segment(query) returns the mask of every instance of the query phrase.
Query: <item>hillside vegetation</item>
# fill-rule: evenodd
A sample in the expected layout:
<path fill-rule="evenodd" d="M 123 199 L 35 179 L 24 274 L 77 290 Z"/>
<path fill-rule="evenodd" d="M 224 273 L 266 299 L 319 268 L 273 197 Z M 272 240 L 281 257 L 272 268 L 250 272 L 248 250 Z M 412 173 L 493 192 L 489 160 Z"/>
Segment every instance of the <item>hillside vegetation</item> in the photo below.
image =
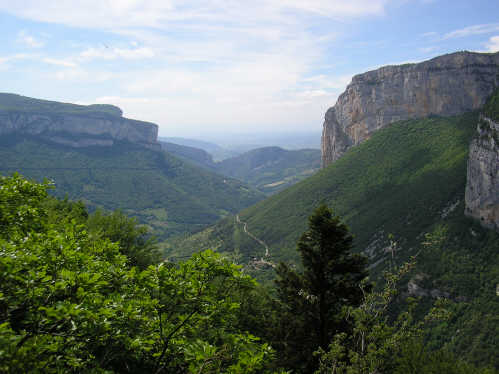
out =
<path fill-rule="evenodd" d="M 194 164 L 208 170 L 214 170 L 215 166 L 212 155 L 206 151 L 202 149 L 163 141 L 159 141 L 162 149 L 167 152 L 183 160 Z"/>
<path fill-rule="evenodd" d="M 264 373 L 272 360 L 273 352 L 270 346 L 249 332 L 252 328 L 245 324 L 245 304 L 257 287 L 254 281 L 221 256 L 208 251 L 197 255 L 180 265 L 143 263 L 148 254 L 143 242 L 143 234 L 134 221 L 115 213 L 109 216 L 89 216 L 83 204 L 52 200 L 46 193 L 47 185 L 32 183 L 15 174 L 12 178 L 0 177 L 0 372 L 5 373 L 238 373 Z"/>
<path fill-rule="evenodd" d="M 227 149 L 222 147 L 217 144 L 205 141 L 195 139 L 176 137 L 160 137 L 157 139 L 161 142 L 175 144 L 179 146 L 186 146 L 184 147 L 199 149 L 209 153 L 215 161 L 218 161 L 235 156 L 242 152 L 237 152 L 234 150 Z M 182 153 L 186 153 L 183 150 Z"/>
<path fill-rule="evenodd" d="M 295 242 L 306 226 L 307 217 L 320 203 L 325 203 L 344 219 L 353 233 L 355 249 L 369 256 L 371 279 L 378 279 L 382 272 L 404 262 L 411 256 L 416 256 L 415 273 L 405 279 L 402 289 L 406 294 L 422 298 L 416 314 L 420 319 L 425 314 L 435 298 L 444 297 L 452 301 L 450 320 L 433 327 L 429 332 L 428 343 L 432 348 L 446 346 L 474 363 L 499 365 L 493 348 L 499 344 L 499 299 L 496 294 L 496 285 L 499 272 L 499 234 L 481 227 L 478 223 L 464 216 L 464 198 L 468 149 L 478 121 L 478 113 L 469 113 L 459 116 L 444 118 L 438 117 L 400 122 L 378 131 L 367 141 L 349 150 L 341 159 L 309 178 L 240 212 L 237 218 L 229 217 L 206 230 L 179 242 L 173 254 L 189 253 L 192 248 L 214 248 L 222 252 L 230 253 L 260 279 L 273 279 L 272 268 L 254 260 L 262 257 L 268 262 L 290 261 L 299 265 Z M 270 256 L 266 257 L 262 241 L 269 247 Z M 256 241 L 245 232 L 244 228 L 261 241 Z"/>
<path fill-rule="evenodd" d="M 434 221 L 440 219 L 442 212 L 448 205 L 463 200 L 466 174 L 466 161 L 469 143 L 473 135 L 477 120 L 477 113 L 469 113 L 462 116 L 447 118 L 433 118 L 400 122 L 379 131 L 369 140 L 352 149 L 338 161 L 309 178 L 239 213 L 242 221 L 247 222 L 250 231 L 270 246 L 275 260 L 295 258 L 294 244 L 306 224 L 306 217 L 321 203 L 325 203 L 344 219 L 355 235 L 355 247 L 361 251 L 392 233 L 399 237 L 413 240 L 431 226 Z M 221 239 L 220 249 L 229 251 L 237 247 L 243 254 L 250 256 L 262 252 L 259 244 L 239 234 L 240 228 L 233 218 L 229 218 L 190 240 L 195 240 L 203 236 L 208 238 L 208 246 Z"/>
<path fill-rule="evenodd" d="M 396 292 L 394 286 L 402 275 L 410 271 L 410 262 L 388 276 L 382 291 L 372 293 L 366 279 L 366 258 L 351 252 L 351 237 L 346 227 L 323 205 L 309 218 L 309 227 L 298 242 L 305 271 L 282 265 L 276 295 L 271 294 L 226 258 L 211 251 L 199 252 L 186 261 L 155 264 L 155 244 L 144 236 L 145 232 L 135 221 L 118 212 L 89 214 L 84 204 L 49 197 L 46 190 L 51 186 L 31 182 L 15 174 L 0 179 L 0 372 L 5 373 L 194 373 L 258 374 L 310 373 L 367 374 L 375 372 L 408 374 L 431 373 L 475 374 L 496 374 L 497 370 L 483 364 L 471 365 L 447 349 L 434 349 L 423 343 L 423 327 L 449 319 L 445 305 L 437 304 L 423 324 L 413 321 L 413 311 L 404 312 L 395 321 L 386 318 Z"/>
<path fill-rule="evenodd" d="M 241 180 L 267 195 L 271 195 L 288 187 L 314 174 L 320 167 L 321 150 L 313 149 L 288 150 L 278 147 L 264 147 L 251 150 L 242 154 L 214 162 L 212 155 L 203 149 L 161 141 L 161 145 L 164 150 L 188 162 L 223 175 Z"/>
<path fill-rule="evenodd" d="M 499 121 L 499 89 L 497 89 L 485 105 L 483 109 L 483 111 L 484 115 L 495 121 Z"/>
<path fill-rule="evenodd" d="M 241 155 L 226 159 L 220 162 L 216 163 L 216 170 L 220 173 L 243 181 L 263 192 L 267 194 L 272 194 L 282 190 L 315 173 L 320 167 L 320 150 L 314 149 L 290 150 L 286 150 L 279 147 L 265 147 L 252 150 Z"/>
<path fill-rule="evenodd" d="M 84 201 L 91 209 L 102 208 L 109 210 L 122 209 L 126 214 L 137 217 L 142 223 L 146 223 L 154 234 L 161 238 L 181 233 L 197 231 L 225 216 L 252 204 L 261 199 L 262 195 L 240 182 L 230 178 L 225 178 L 182 161 L 164 152 L 153 151 L 128 143 L 118 143 L 111 147 L 89 147 L 76 149 L 55 144 L 32 137 L 11 135 L 0 137 L 0 173 L 7 175 L 15 171 L 40 181 L 46 178 L 54 181 L 57 187 L 55 194 L 60 197 L 67 196 L 71 199 Z"/>

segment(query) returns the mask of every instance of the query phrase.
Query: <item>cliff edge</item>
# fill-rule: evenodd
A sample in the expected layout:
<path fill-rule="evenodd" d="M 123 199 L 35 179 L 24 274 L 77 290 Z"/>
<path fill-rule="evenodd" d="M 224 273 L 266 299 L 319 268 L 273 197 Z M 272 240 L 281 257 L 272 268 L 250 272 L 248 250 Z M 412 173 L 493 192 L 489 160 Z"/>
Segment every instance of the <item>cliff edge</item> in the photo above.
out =
<path fill-rule="evenodd" d="M 74 147 L 83 147 L 95 145 L 102 146 L 111 146 L 116 141 L 127 141 L 155 149 L 161 149 L 157 141 L 158 128 L 156 124 L 124 118 L 120 108 L 110 105 L 80 105 L 35 99 L 13 94 L 0 93 L 0 136 L 14 133 L 35 135 L 54 142 Z"/>
<path fill-rule="evenodd" d="M 433 115 L 448 116 L 456 115 L 482 107 L 487 99 L 499 84 L 499 53 L 486 53 L 459 52 L 441 56 L 419 63 L 385 67 L 354 76 L 344 92 L 340 95 L 335 105 L 326 112 L 321 145 L 323 166 L 327 166 L 340 157 L 349 148 L 369 138 L 373 132 L 393 122 L 406 119 L 421 118 Z"/>

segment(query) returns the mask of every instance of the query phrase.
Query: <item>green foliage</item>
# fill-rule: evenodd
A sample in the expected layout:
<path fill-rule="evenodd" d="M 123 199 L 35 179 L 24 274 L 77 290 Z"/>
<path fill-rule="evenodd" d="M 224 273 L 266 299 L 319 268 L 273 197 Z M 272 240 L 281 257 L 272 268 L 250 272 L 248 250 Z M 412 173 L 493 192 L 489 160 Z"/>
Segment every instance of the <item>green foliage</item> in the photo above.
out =
<path fill-rule="evenodd" d="M 433 352 L 423 340 L 426 331 L 440 321 L 447 321 L 452 317 L 449 308 L 449 303 L 442 299 L 437 301 L 435 305 L 423 319 L 418 320 L 414 318 L 417 301 L 407 297 L 408 309 L 400 314 L 394 319 L 390 317 L 390 309 L 396 306 L 395 300 L 398 294 L 397 285 L 410 270 L 414 268 L 415 260 L 403 264 L 396 272 L 385 272 L 385 283 L 382 290 L 366 294 L 362 303 L 358 307 L 347 306 L 347 314 L 353 321 L 354 328 L 353 333 L 349 335 L 342 333 L 335 336 L 327 352 L 321 348 L 316 354 L 320 357 L 320 365 L 317 373 L 330 374 L 358 374 L 381 373 L 407 374 L 426 373 L 467 373 L 474 374 L 497 373 L 493 368 L 479 369 L 459 359 L 452 353 L 444 348 Z"/>
<path fill-rule="evenodd" d="M 41 207 L 42 203 L 47 197 L 46 189 L 49 183 L 39 184 L 34 184 L 22 178 L 19 174 L 15 173 L 11 178 L 0 176 L 0 235 L 4 236 L 12 234 L 19 234 L 17 235 L 27 234 L 29 230 L 41 228 L 41 223 L 46 214 L 45 210 Z"/>
<path fill-rule="evenodd" d="M 484 115 L 491 119 L 495 121 L 499 121 L 499 89 L 496 89 L 496 90 L 487 101 L 483 108 L 483 111 Z"/>
<path fill-rule="evenodd" d="M 147 236 L 147 228 L 139 225 L 135 218 L 129 218 L 118 210 L 106 215 L 102 211 L 98 210 L 88 218 L 87 223 L 88 230 L 95 236 L 101 239 L 108 239 L 112 242 L 118 243 L 120 248 L 120 252 L 128 257 L 132 266 L 137 266 L 143 270 L 148 266 L 159 262 L 160 255 L 155 246 L 155 239 Z"/>
<path fill-rule="evenodd" d="M 277 147 L 265 147 L 252 150 L 241 155 L 224 160 L 215 164 L 216 170 L 222 174 L 241 180 L 247 183 L 268 195 L 273 194 L 286 188 L 314 174 L 320 167 L 320 150 L 313 149 L 291 150 L 287 150 Z"/>
<path fill-rule="evenodd" d="M 350 332 L 350 326 L 342 312 L 346 306 L 356 306 L 361 302 L 363 294 L 359 284 L 367 278 L 366 258 L 357 254 L 352 254 L 352 238 L 347 228 L 325 205 L 321 205 L 309 219 L 309 230 L 303 233 L 296 247 L 300 253 L 304 270 L 300 272 L 281 262 L 276 271 L 278 277 L 276 281 L 278 297 L 282 304 L 280 322 L 283 329 L 280 342 L 276 344 L 283 365 L 299 372 L 310 373 L 316 368 L 318 363 L 311 354 L 319 348 L 325 349 L 336 333 Z M 369 292 L 369 287 L 365 286 L 365 291 Z"/>
<path fill-rule="evenodd" d="M 189 146 L 183 145 L 162 141 L 160 142 L 162 149 L 178 158 L 182 159 L 189 162 L 193 163 L 198 166 L 213 170 L 215 166 L 212 156 L 205 150 Z"/>
<path fill-rule="evenodd" d="M 312 175 L 320 168 L 321 158 L 320 150 L 316 149 L 287 150 L 277 147 L 266 147 L 254 149 L 239 155 L 223 159 L 222 161 L 214 162 L 212 156 L 204 150 L 188 146 L 164 142 L 161 142 L 162 148 L 175 156 L 199 166 L 226 176 L 235 178 L 248 184 L 265 194 L 270 195 L 282 190 Z"/>
<path fill-rule="evenodd" d="M 300 266 L 300 258 L 291 247 L 306 226 L 306 218 L 315 207 L 324 201 L 342 216 L 354 235 L 354 249 L 369 254 L 371 280 L 380 279 L 384 270 L 405 262 L 413 255 L 419 254 L 413 281 L 427 293 L 414 311 L 415 318 L 419 320 L 428 313 L 435 295 L 446 295 L 454 301 L 448 308 L 453 314 L 449 320 L 433 325 L 425 342 L 431 352 L 444 347 L 457 356 L 476 365 L 489 365 L 499 368 L 495 347 L 499 345 L 497 281 L 499 277 L 499 233 L 482 228 L 477 222 L 463 216 L 467 160 L 469 145 L 476 131 L 477 113 L 470 113 L 452 118 L 432 118 L 396 123 L 373 134 L 372 138 L 348 151 L 342 158 L 310 178 L 241 212 L 241 220 L 247 222 L 249 230 L 270 245 L 271 261 L 288 260 Z M 217 245 L 218 250 L 229 253 L 236 247 L 244 263 L 261 251 L 260 245 L 241 233 L 234 219 L 227 218 L 206 231 L 196 234 L 178 245 L 177 250 L 179 254 L 189 246 L 203 248 L 207 245 Z M 441 224 L 445 226 L 444 238 L 432 247 L 420 248 L 425 233 L 432 233 L 434 240 Z M 259 272 L 258 279 L 272 278 L 275 274 Z M 405 310 L 401 307 L 392 309 L 394 315 Z M 393 250 L 392 242 L 398 242 L 398 246 Z"/>
<path fill-rule="evenodd" d="M 393 359 L 398 354 L 398 350 L 410 342 L 412 338 L 419 336 L 422 332 L 412 324 L 412 313 L 401 313 L 393 324 L 388 322 L 388 309 L 397 293 L 395 286 L 402 276 L 409 271 L 413 263 L 407 263 L 399 269 L 398 273 L 385 273 L 386 282 L 383 290 L 370 293 L 365 292 L 362 303 L 358 306 L 347 306 L 346 314 L 350 317 L 354 326 L 351 334 L 337 334 L 332 341 L 327 353 L 321 348 L 317 354 L 321 356 L 319 373 L 351 373 L 366 374 L 374 372 L 391 372 L 393 368 Z"/>
<path fill-rule="evenodd" d="M 492 368 L 478 368 L 464 361 L 451 352 L 444 349 L 436 351 L 429 351 L 424 345 L 421 339 L 414 339 L 413 341 L 401 347 L 400 356 L 396 358 L 394 374 L 418 374 L 422 373 L 435 374 L 496 374 L 498 371 Z"/>
<path fill-rule="evenodd" d="M 226 178 L 190 165 L 164 152 L 153 151 L 127 143 L 116 144 L 112 147 L 93 147 L 77 149 L 54 144 L 32 137 L 18 137 L 14 135 L 0 137 L 0 157 L 2 161 L 0 172 L 6 174 L 12 171 L 19 171 L 31 178 L 38 180 L 46 178 L 53 180 L 57 188 L 54 192 L 55 196 L 62 198 L 66 196 L 73 200 L 81 200 L 92 210 L 99 208 L 107 210 L 122 209 L 125 214 L 136 217 L 141 224 L 146 224 L 155 236 L 161 239 L 177 234 L 197 231 L 227 215 L 235 212 L 259 200 L 262 195 L 234 179 Z"/>
<path fill-rule="evenodd" d="M 398 238 L 403 238 L 402 246 L 408 248 L 418 243 L 417 235 L 429 230 L 434 221 L 441 220 L 441 212 L 449 203 L 464 198 L 466 175 L 466 164 L 469 144 L 474 134 L 477 121 L 477 113 L 469 113 L 461 116 L 446 118 L 431 118 L 399 122 L 375 132 L 369 140 L 351 149 L 341 158 L 331 165 L 303 181 L 240 212 L 241 220 L 246 221 L 252 233 L 269 245 L 274 261 L 291 259 L 298 263 L 299 259 L 293 248 L 300 234 L 306 229 L 307 218 L 317 206 L 323 203 L 333 207 L 336 213 L 343 217 L 354 235 L 354 247 L 361 251 L 378 240 L 372 261 L 384 260 L 385 255 L 378 250 L 388 245 L 385 234 L 394 232 Z M 211 230 L 211 237 L 220 235 L 229 242 L 234 239 L 232 233 L 239 229 L 233 220 L 224 220 Z M 244 243 L 233 242 L 232 248 L 238 247 L 243 255 L 257 253 L 260 249 L 257 242 L 248 241 Z M 204 247 L 201 241 L 197 241 L 198 247 Z M 183 246 L 179 242 L 179 251 Z M 229 251 L 230 247 L 222 249 Z"/>
<path fill-rule="evenodd" d="M 3 222 L 0 237 L 0 372 L 62 373 L 75 372 L 100 373 L 199 373 L 263 373 L 267 362 L 272 356 L 272 349 L 256 337 L 238 327 L 237 316 L 246 291 L 251 292 L 256 286 L 251 278 L 241 273 L 239 268 L 213 252 L 208 251 L 194 255 L 190 260 L 178 264 L 164 263 L 142 270 L 131 265 L 129 259 L 119 251 L 125 240 L 132 242 L 140 235 L 132 221 L 124 222 L 120 212 L 110 217 L 99 215 L 91 221 L 94 226 L 103 223 L 97 236 L 91 233 L 94 229 L 74 218 L 50 222 L 58 215 L 48 210 L 60 207 L 67 211 L 77 212 L 76 206 L 47 202 L 46 186 L 26 181 L 18 175 L 0 179 L 0 218 Z M 123 234 L 117 233 L 115 225 L 121 222 L 125 225 Z M 119 243 L 110 242 L 109 238 L 118 238 Z"/>
<path fill-rule="evenodd" d="M 450 217 L 446 224 L 438 225 L 424 238 L 426 245 L 418 256 L 417 272 L 424 275 L 424 280 L 419 284 L 426 289 L 435 290 L 447 294 L 449 298 L 456 301 L 449 306 L 452 316 L 451 320 L 435 325 L 429 332 L 427 343 L 429 348 L 434 349 L 445 345 L 449 351 L 476 365 L 488 365 L 499 368 L 499 360 L 496 354 L 491 352 L 491 348 L 499 345 L 499 298 L 496 290 L 499 277 L 499 233 L 485 229 L 471 219 L 462 217 L 462 209 Z"/>

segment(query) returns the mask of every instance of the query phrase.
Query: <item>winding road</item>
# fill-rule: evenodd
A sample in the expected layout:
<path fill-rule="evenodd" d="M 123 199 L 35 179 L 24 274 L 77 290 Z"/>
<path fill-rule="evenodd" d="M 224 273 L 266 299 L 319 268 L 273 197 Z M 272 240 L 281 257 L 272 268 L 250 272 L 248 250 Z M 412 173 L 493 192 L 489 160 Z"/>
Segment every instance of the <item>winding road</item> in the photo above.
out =
<path fill-rule="evenodd" d="M 270 253 L 268 245 L 262 240 L 256 237 L 255 235 L 248 231 L 247 224 L 247 223 L 240 220 L 240 217 L 238 213 L 235 218 L 237 224 L 241 224 L 243 225 L 243 229 L 246 234 L 265 248 L 265 256 L 263 257 L 268 258 L 270 255 Z M 275 264 L 262 258 L 259 262 L 268 265 L 275 267 Z"/>

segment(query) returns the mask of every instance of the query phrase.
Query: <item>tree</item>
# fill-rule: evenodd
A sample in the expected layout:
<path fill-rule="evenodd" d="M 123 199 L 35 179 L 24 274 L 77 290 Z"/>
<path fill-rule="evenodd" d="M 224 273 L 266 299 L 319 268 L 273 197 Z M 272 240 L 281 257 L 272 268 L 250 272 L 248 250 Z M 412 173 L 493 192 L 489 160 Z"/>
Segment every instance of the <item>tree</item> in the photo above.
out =
<path fill-rule="evenodd" d="M 351 252 L 353 239 L 349 232 L 347 226 L 340 221 L 327 206 L 321 204 L 309 218 L 309 229 L 303 233 L 297 244 L 297 249 L 300 253 L 304 271 L 299 271 L 289 265 L 281 263 L 278 267 L 276 281 L 278 296 L 281 302 L 281 313 L 280 330 L 278 334 L 280 342 L 275 345 L 279 350 L 284 366 L 303 372 L 312 372 L 318 367 L 318 361 L 312 353 L 320 348 L 326 349 L 336 333 L 349 331 L 351 327 L 345 318 L 343 311 L 345 306 L 357 306 L 363 301 L 363 291 L 359 285 L 367 276 L 366 257 Z M 369 290 L 368 285 L 364 290 Z"/>
<path fill-rule="evenodd" d="M 395 318 L 390 310 L 396 304 L 400 304 L 398 286 L 402 279 L 415 266 L 415 261 L 412 257 L 409 262 L 404 263 L 394 272 L 388 272 L 384 273 L 385 281 L 382 290 L 366 293 L 361 305 L 354 307 L 348 307 L 348 314 L 354 326 L 353 331 L 349 334 L 341 333 L 336 335 L 331 343 L 327 352 L 321 348 L 317 353 L 320 358 L 320 364 L 316 374 L 362 374 L 383 373 L 406 374 L 432 373 L 445 374 L 496 374 L 497 370 L 493 368 L 478 368 L 465 362 L 445 347 L 432 351 L 424 344 L 425 338 L 425 333 L 439 322 L 449 321 L 451 314 L 447 308 L 449 304 L 448 300 L 443 299 L 437 300 L 429 312 L 419 320 L 414 317 L 417 300 L 410 297 L 406 298 L 408 309 L 402 312 Z"/>
<path fill-rule="evenodd" d="M 236 266 L 218 254 L 208 251 L 196 254 L 190 259 L 179 264 L 165 263 L 149 266 L 144 270 L 130 264 L 130 259 L 123 254 L 122 241 L 114 243 L 109 238 L 116 233 L 116 238 L 134 241 L 135 226 L 125 227 L 122 233 L 103 227 L 102 235 L 95 237 L 89 229 L 83 216 L 79 224 L 74 216 L 53 221 L 60 214 L 49 210 L 63 208 L 64 212 L 74 211 L 66 203 L 56 204 L 48 203 L 47 186 L 30 182 L 18 175 L 8 178 L 0 176 L 0 373 L 229 373 L 265 373 L 273 352 L 270 346 L 245 330 L 237 321 L 242 298 L 255 289 L 256 283 Z M 76 217 L 84 211 L 75 206 Z"/>
<path fill-rule="evenodd" d="M 156 239 L 148 235 L 148 231 L 146 227 L 139 224 L 135 218 L 131 218 L 118 210 L 108 214 L 103 213 L 101 210 L 98 210 L 88 217 L 87 224 L 90 233 L 101 239 L 106 239 L 119 244 L 120 252 L 128 257 L 130 265 L 139 267 L 140 269 L 144 269 L 148 266 L 159 262 L 160 255 L 156 247 Z"/>
<path fill-rule="evenodd" d="M 336 334 L 329 347 L 329 351 L 325 352 L 321 346 L 319 374 L 365 374 L 383 372 L 393 372 L 395 366 L 394 361 L 402 346 L 407 345 L 422 335 L 421 323 L 413 323 L 412 310 L 416 304 L 412 303 L 408 311 L 401 313 L 395 321 L 389 321 L 389 309 L 398 293 L 396 287 L 401 278 L 415 265 L 413 261 L 403 264 L 396 273 L 389 272 L 385 273 L 385 284 L 382 290 L 365 294 L 363 301 L 359 306 L 348 306 L 348 315 L 354 327 L 350 334 L 341 333 Z"/>

